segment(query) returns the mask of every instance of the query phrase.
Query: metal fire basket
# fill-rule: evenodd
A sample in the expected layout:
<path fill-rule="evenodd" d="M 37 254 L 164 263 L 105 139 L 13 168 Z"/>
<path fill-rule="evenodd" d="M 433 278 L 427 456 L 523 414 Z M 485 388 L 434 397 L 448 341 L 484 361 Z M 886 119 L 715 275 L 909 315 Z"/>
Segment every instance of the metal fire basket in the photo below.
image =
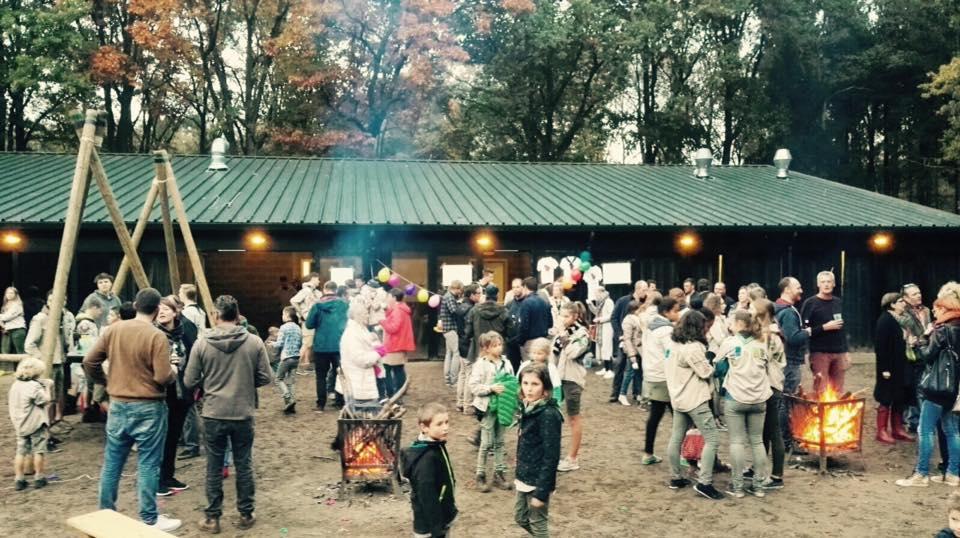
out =
<path fill-rule="evenodd" d="M 395 480 L 399 475 L 401 432 L 402 421 L 398 419 L 355 419 L 339 418 L 338 423 L 338 437 L 340 441 L 340 459 L 344 489 L 350 483 L 386 483 L 393 487 Z"/>
<path fill-rule="evenodd" d="M 853 397 L 842 398 L 836 401 L 823 401 L 811 400 L 798 396 L 785 394 L 784 396 L 789 405 L 790 432 L 796 444 L 810 451 L 815 451 L 819 456 L 819 471 L 824 474 L 827 470 L 827 455 L 856 452 L 862 454 L 863 430 L 865 398 Z M 835 435 L 838 430 L 842 430 L 843 436 Z"/>

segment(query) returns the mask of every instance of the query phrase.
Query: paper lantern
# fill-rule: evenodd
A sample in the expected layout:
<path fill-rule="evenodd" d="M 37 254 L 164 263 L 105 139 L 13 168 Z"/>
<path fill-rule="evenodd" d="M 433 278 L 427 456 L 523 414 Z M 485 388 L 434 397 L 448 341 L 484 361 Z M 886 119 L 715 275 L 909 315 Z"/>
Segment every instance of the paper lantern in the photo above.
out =
<path fill-rule="evenodd" d="M 563 289 L 568 291 L 573 288 L 575 282 L 571 279 L 567 278 L 562 281 Z"/>
<path fill-rule="evenodd" d="M 438 295 L 434 294 L 429 298 L 428 305 L 432 308 L 436 308 L 440 305 L 441 299 L 442 298 Z"/>
<path fill-rule="evenodd" d="M 581 273 L 578 269 L 574 269 L 571 273 L 570 277 L 574 282 L 578 282 L 582 279 L 583 273 Z"/>
<path fill-rule="evenodd" d="M 590 252 L 588 251 L 582 251 L 579 256 L 579 257 L 581 261 L 590 262 L 592 261 L 592 256 Z"/>
<path fill-rule="evenodd" d="M 417 300 L 422 303 L 426 303 L 430 297 L 429 298 L 429 293 L 424 289 L 420 289 L 418 293 L 417 294 Z"/>
<path fill-rule="evenodd" d="M 391 272 L 388 268 L 384 267 L 379 271 L 377 276 L 378 280 L 382 283 L 387 283 L 390 278 Z"/>
<path fill-rule="evenodd" d="M 410 284 L 405 287 L 404 291 L 407 296 L 412 296 L 416 294 L 418 289 L 416 285 L 414 284 Z"/>
<path fill-rule="evenodd" d="M 592 266 L 591 262 L 589 261 L 581 261 L 580 266 L 580 268 L 581 272 L 585 272 L 589 271 Z"/>
<path fill-rule="evenodd" d="M 394 273 L 392 273 L 389 278 L 388 282 L 391 287 L 398 287 L 401 283 L 401 278 L 398 274 Z"/>

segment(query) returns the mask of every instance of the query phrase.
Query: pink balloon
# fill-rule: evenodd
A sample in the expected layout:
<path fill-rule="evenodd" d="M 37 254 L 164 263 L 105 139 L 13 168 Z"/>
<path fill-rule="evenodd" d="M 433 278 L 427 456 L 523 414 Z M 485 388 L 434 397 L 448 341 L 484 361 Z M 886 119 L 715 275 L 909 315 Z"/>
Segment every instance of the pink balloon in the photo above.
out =
<path fill-rule="evenodd" d="M 579 270 L 575 270 L 571 272 L 571 277 L 574 282 L 579 282 L 582 278 L 582 274 Z"/>
<path fill-rule="evenodd" d="M 392 287 L 398 287 L 401 282 L 401 277 L 395 273 L 392 273 L 388 280 L 388 284 Z"/>
<path fill-rule="evenodd" d="M 433 294 L 428 301 L 428 305 L 432 308 L 436 308 L 440 305 L 440 301 L 441 299 L 439 295 Z"/>

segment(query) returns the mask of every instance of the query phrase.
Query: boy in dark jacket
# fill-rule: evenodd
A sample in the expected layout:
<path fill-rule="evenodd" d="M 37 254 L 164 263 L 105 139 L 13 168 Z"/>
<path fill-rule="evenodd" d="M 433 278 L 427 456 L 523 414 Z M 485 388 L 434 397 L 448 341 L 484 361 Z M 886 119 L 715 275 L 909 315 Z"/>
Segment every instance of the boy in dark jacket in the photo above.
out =
<path fill-rule="evenodd" d="M 534 364 L 525 367 L 520 373 L 523 407 L 519 428 L 519 435 L 517 447 L 517 464 L 515 473 L 517 494 L 515 508 L 515 521 L 534 537 L 548 537 L 548 508 L 550 495 L 555 489 L 557 469 L 560 458 L 560 443 L 563 418 L 556 400 L 551 397 L 553 388 L 547 367 L 542 364 Z"/>
<path fill-rule="evenodd" d="M 445 446 L 449 431 L 449 415 L 443 405 L 436 402 L 426 404 L 419 410 L 418 421 L 421 432 L 417 440 L 402 453 L 403 475 L 410 481 L 413 513 L 414 536 L 420 538 L 438 538 L 445 537 L 458 513 L 454 499 L 455 479 L 451 462 Z"/>

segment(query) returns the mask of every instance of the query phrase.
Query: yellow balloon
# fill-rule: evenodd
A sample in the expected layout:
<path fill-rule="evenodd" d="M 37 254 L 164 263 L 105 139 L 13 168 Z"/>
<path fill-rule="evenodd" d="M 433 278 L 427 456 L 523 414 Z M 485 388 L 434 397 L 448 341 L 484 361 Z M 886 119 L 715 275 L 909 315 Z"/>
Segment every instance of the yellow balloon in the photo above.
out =
<path fill-rule="evenodd" d="M 420 289 L 418 293 L 417 294 L 417 300 L 421 303 L 425 303 L 429 300 L 429 295 L 428 291 L 424 289 Z"/>
<path fill-rule="evenodd" d="M 574 285 L 574 284 L 573 280 L 569 279 L 564 279 L 563 282 L 563 289 L 566 290 L 571 290 Z"/>
<path fill-rule="evenodd" d="M 382 283 L 386 283 L 389 279 L 391 275 L 391 271 L 386 267 L 381 269 L 378 273 L 377 278 Z"/>

